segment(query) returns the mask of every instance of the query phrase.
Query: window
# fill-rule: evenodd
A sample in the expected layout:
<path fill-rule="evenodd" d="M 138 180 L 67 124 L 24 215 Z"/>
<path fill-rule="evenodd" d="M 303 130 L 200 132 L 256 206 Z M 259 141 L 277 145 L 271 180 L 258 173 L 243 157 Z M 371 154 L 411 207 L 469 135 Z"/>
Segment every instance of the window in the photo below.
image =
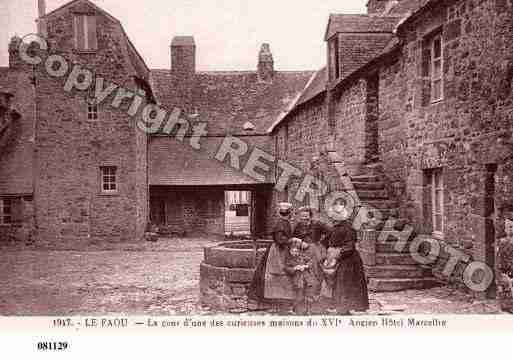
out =
<path fill-rule="evenodd" d="M 0 199 L 0 225 L 2 225 L 11 224 L 13 221 L 12 200 L 10 199 L 4 198 L 6 199 Z"/>
<path fill-rule="evenodd" d="M 431 52 L 432 58 L 431 87 L 431 97 L 432 103 L 443 99 L 443 59 L 442 38 L 440 34 L 434 37 L 432 43 Z"/>
<path fill-rule="evenodd" d="M 95 51 L 97 48 L 97 34 L 96 17 L 91 15 L 86 15 L 80 14 L 75 16 L 74 21 L 74 31 L 75 49 L 82 51 Z"/>
<path fill-rule="evenodd" d="M 436 169 L 431 172 L 431 203 L 432 211 L 433 231 L 433 235 L 439 237 L 443 237 L 444 217 L 444 198 L 443 191 L 444 191 L 442 171 L 441 169 Z"/>
<path fill-rule="evenodd" d="M 443 99 L 444 93 L 443 89 L 444 85 L 443 72 L 443 44 L 441 31 L 438 31 L 424 38 L 422 56 L 422 76 L 425 80 L 424 84 L 425 86 L 422 92 L 423 94 L 423 106 L 427 105 L 430 103 L 437 102 Z"/>
<path fill-rule="evenodd" d="M 117 178 L 116 174 L 117 170 L 117 167 L 113 166 L 103 166 L 105 167 L 100 167 L 101 173 L 101 188 L 103 193 L 112 193 L 117 192 Z"/>
<path fill-rule="evenodd" d="M 88 120 L 98 120 L 98 106 L 96 103 L 88 101 L 87 106 L 87 116 Z"/>

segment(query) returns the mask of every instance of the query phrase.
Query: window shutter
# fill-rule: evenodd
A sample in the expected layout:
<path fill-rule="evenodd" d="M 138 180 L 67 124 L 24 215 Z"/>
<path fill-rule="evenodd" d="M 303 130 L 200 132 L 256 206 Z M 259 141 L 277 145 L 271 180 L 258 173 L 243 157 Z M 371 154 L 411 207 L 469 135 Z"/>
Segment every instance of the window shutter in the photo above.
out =
<path fill-rule="evenodd" d="M 431 48 L 427 45 L 429 44 L 424 44 L 422 51 L 422 61 L 421 76 L 424 77 L 428 77 L 430 76 L 431 60 Z"/>
<path fill-rule="evenodd" d="M 87 35 L 88 41 L 88 50 L 97 50 L 97 27 L 96 16 L 87 16 L 87 25 L 88 37 Z"/>
<path fill-rule="evenodd" d="M 75 38 L 75 48 L 78 50 L 84 50 L 85 48 L 85 44 L 84 23 L 84 16 L 82 15 L 76 15 L 75 17 L 74 24 L 75 30 L 74 28 Z"/>
<path fill-rule="evenodd" d="M 11 201 L 12 221 L 15 224 L 19 224 L 23 223 L 24 215 L 24 206 L 23 202 L 21 198 L 13 198 Z"/>

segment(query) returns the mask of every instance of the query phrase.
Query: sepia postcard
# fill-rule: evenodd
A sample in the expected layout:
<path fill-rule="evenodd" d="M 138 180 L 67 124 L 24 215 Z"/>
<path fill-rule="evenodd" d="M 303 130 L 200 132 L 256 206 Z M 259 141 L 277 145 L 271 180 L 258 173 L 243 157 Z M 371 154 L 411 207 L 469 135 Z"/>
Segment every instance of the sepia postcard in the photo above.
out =
<path fill-rule="evenodd" d="M 378 335 L 433 331 L 439 333 L 493 331 L 512 334 L 513 315 L 513 0 L 382 0 L 264 1 L 148 0 L 143 2 L 115 0 L 0 0 L 0 332 L 38 332 L 37 337 L 27 338 L 32 353 L 72 352 L 81 335 L 126 334 L 123 346 L 136 345 L 128 335 L 147 333 L 180 335 L 208 330 L 220 334 L 264 331 L 291 335 L 297 332 Z"/>

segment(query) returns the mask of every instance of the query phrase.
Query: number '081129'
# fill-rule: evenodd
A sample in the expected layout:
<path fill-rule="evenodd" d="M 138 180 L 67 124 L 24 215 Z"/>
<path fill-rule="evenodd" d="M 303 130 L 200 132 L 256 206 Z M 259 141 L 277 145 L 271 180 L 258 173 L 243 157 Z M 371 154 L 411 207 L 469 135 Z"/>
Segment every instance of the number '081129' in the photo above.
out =
<path fill-rule="evenodd" d="M 38 342 L 37 345 L 37 349 L 41 351 L 63 351 L 67 349 L 69 347 L 67 342 Z"/>

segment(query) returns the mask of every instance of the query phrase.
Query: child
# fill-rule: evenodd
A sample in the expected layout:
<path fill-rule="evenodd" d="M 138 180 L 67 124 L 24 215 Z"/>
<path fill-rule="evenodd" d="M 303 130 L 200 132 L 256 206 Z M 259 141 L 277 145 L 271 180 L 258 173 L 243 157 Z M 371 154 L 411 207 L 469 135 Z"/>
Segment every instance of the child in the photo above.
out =
<path fill-rule="evenodd" d="M 321 292 L 321 296 L 327 298 L 332 298 L 333 293 L 332 293 L 334 285 L 336 271 L 338 267 L 338 260 L 340 256 L 341 250 L 337 248 L 328 248 L 325 259 L 321 260 L 321 268 L 323 272 L 324 276 Z"/>
<path fill-rule="evenodd" d="M 292 239 L 291 241 L 290 248 L 285 259 L 285 271 L 291 279 L 295 293 L 295 297 L 294 312 L 297 314 L 308 314 L 314 301 L 316 279 L 313 273 L 311 259 L 303 252 L 309 247 L 299 239 Z"/>

